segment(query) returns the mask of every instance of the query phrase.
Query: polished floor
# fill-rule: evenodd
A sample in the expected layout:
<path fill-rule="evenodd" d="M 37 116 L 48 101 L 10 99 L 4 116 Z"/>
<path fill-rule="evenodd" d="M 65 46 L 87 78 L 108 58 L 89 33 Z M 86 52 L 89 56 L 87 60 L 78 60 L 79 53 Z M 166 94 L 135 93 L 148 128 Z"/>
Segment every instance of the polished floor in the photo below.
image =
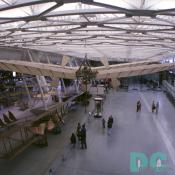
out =
<path fill-rule="evenodd" d="M 87 115 L 84 114 L 84 109 L 80 107 L 68 115 L 65 126 L 63 128 L 63 132 L 59 135 L 55 136 L 49 135 L 49 147 L 40 149 L 38 148 L 32 147 L 12 161 L 0 161 L 0 169 L 3 175 L 44 175 L 49 174 L 50 167 L 53 171 L 52 175 L 127 175 L 134 174 L 130 172 L 130 152 L 142 152 L 149 157 L 155 152 L 161 152 L 167 155 L 168 159 L 165 163 L 169 165 L 169 169 L 163 173 L 154 173 L 149 167 L 142 172 L 136 174 L 148 175 L 161 174 L 170 175 L 174 175 L 175 169 L 175 127 L 174 129 L 175 121 L 175 108 L 171 103 L 163 92 L 155 92 L 149 91 L 141 92 L 132 90 L 128 92 L 122 92 L 110 91 L 106 98 L 104 105 L 103 116 L 107 119 L 110 114 L 114 117 L 114 124 L 111 135 L 107 135 L 107 130 L 102 128 L 102 124 L 101 119 L 93 119 L 87 120 Z M 69 137 L 71 132 L 75 130 L 78 120 L 82 123 L 86 122 L 87 130 L 87 150 L 81 150 L 78 144 L 75 148 L 71 148 L 69 144 Z M 158 115 L 151 113 L 151 106 L 152 100 L 159 101 L 160 105 L 160 109 Z M 136 101 L 140 98 L 142 105 L 142 109 L 141 113 L 136 113 Z M 93 111 L 93 101 L 89 106 L 88 111 Z"/>

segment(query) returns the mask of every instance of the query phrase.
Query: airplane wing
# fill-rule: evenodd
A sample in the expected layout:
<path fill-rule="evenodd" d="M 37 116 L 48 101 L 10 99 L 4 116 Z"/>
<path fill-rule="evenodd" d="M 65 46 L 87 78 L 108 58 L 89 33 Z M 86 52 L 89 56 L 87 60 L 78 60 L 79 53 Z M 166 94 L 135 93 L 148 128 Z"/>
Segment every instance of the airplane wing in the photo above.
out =
<path fill-rule="evenodd" d="M 115 68 L 99 70 L 97 76 L 99 78 L 115 78 L 128 77 L 132 76 L 143 75 L 150 74 L 167 70 L 174 69 L 175 67 L 175 63 L 167 63 L 163 64 L 158 64 L 142 65 L 128 66 L 130 65 L 123 67 L 115 67 Z"/>
<path fill-rule="evenodd" d="M 77 78 L 75 76 L 76 69 L 65 67 L 63 67 L 58 65 L 48 64 L 33 62 L 22 61 L 12 60 L 0 60 L 0 68 L 1 70 L 12 71 L 26 74 L 44 76 L 49 76 L 55 78 L 60 78 L 73 79 Z"/>
<path fill-rule="evenodd" d="M 78 67 L 74 68 L 70 67 L 65 67 L 58 65 L 49 64 L 33 62 L 22 61 L 10 60 L 0 60 L 0 68 L 1 70 L 12 71 L 27 74 L 44 76 L 48 76 L 56 78 L 76 79 L 76 70 L 78 70 Z M 144 62 L 122 63 L 124 64 L 111 65 L 107 67 L 102 66 L 100 67 L 92 68 L 92 70 L 97 71 L 98 71 L 97 78 L 114 78 L 127 77 L 141 75 L 150 74 L 163 71 L 166 70 L 174 69 L 175 67 L 175 63 L 167 63 L 163 64 L 157 63 L 152 63 L 148 61 L 144 61 Z"/>
<path fill-rule="evenodd" d="M 160 64 L 159 61 L 134 61 L 136 62 L 127 63 L 123 63 L 110 65 L 104 66 L 94 67 L 91 69 L 97 71 L 101 70 L 105 70 L 106 69 L 107 70 L 115 68 L 119 69 L 118 68 L 128 67 L 132 67 L 142 65 L 158 64 Z"/>

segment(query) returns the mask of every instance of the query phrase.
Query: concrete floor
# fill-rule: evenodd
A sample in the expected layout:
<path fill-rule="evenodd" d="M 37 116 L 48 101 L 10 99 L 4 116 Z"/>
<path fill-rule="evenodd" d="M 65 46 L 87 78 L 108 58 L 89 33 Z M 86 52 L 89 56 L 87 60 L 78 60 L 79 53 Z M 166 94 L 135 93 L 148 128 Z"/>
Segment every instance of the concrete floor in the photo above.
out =
<path fill-rule="evenodd" d="M 35 147 L 32 147 L 12 161 L 0 161 L 0 169 L 3 175 L 44 175 L 48 174 L 49 168 L 53 168 L 53 175 L 128 175 L 132 174 L 130 171 L 130 152 L 144 152 L 149 158 L 153 152 L 161 152 L 167 154 L 168 158 L 167 163 L 170 167 L 168 171 L 160 174 L 171 175 L 174 175 L 175 169 L 175 138 L 174 134 L 175 130 L 174 126 L 175 122 L 175 108 L 169 101 L 163 92 L 154 92 L 150 91 L 146 92 L 133 91 L 127 92 L 121 92 L 111 91 L 107 96 L 104 105 L 103 115 L 107 119 L 109 115 L 113 115 L 114 119 L 114 124 L 111 136 L 107 135 L 107 130 L 103 130 L 102 127 L 101 119 L 96 119 L 92 118 L 88 123 L 86 120 L 87 115 L 84 114 L 84 110 L 81 106 L 77 111 L 70 113 L 67 119 L 66 124 L 63 128 L 63 132 L 57 136 L 49 135 L 49 147 L 40 149 Z M 88 150 L 80 150 L 78 144 L 75 149 L 70 148 L 69 141 L 70 134 L 76 127 L 78 121 L 87 122 L 87 142 Z M 158 100 L 160 104 L 159 114 L 157 116 L 151 113 L 151 106 L 153 98 L 156 102 Z M 135 110 L 136 108 L 136 101 L 141 98 L 142 106 L 142 110 L 140 114 L 136 114 Z M 150 175 L 159 174 L 152 171 L 149 167 L 142 173 L 136 173 L 139 174 Z M 88 111 L 93 110 L 93 102 L 89 107 Z"/>

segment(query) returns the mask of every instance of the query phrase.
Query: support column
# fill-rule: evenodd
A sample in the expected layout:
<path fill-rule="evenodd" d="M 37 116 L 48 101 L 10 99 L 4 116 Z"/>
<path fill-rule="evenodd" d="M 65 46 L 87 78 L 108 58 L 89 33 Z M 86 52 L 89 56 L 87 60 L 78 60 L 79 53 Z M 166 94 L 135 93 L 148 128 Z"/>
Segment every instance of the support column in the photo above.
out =
<path fill-rule="evenodd" d="M 65 87 L 64 79 L 62 77 L 61 80 L 64 90 L 65 94 L 67 94 L 66 85 Z"/>
<path fill-rule="evenodd" d="M 42 84 L 44 87 L 43 86 L 44 92 L 48 92 L 49 90 L 49 89 L 48 85 L 44 76 L 40 76 L 40 80 Z"/>
<path fill-rule="evenodd" d="M 32 101 L 29 90 L 27 86 L 27 84 L 25 78 L 23 78 L 24 82 L 24 84 L 28 97 L 30 104 L 32 104 Z"/>
<path fill-rule="evenodd" d="M 115 87 L 117 89 L 120 85 L 120 80 L 116 78 L 112 78 L 111 80 L 113 81 L 111 82 L 114 89 Z"/>
<path fill-rule="evenodd" d="M 45 103 L 43 90 L 40 84 L 39 76 L 37 74 L 36 76 L 37 81 L 39 88 L 40 92 L 42 101 L 43 103 L 43 107 L 44 105 L 45 110 L 47 110 L 47 104 Z"/>
<path fill-rule="evenodd" d="M 85 114 L 87 112 L 87 108 L 86 110 L 87 106 L 86 104 L 88 100 L 87 97 L 87 91 L 88 93 L 87 88 L 87 81 L 85 84 Z"/>
<path fill-rule="evenodd" d="M 72 67 L 73 67 L 72 64 L 71 60 L 70 62 L 69 60 L 69 66 Z"/>
<path fill-rule="evenodd" d="M 80 67 L 79 66 L 77 62 L 75 58 L 75 61 L 76 67 Z"/>
<path fill-rule="evenodd" d="M 61 91 L 61 82 L 59 78 L 59 80 L 57 90 L 57 95 L 59 99 L 60 104 L 62 102 Z"/>
<path fill-rule="evenodd" d="M 49 64 L 51 64 L 49 57 L 47 56 L 48 65 Z"/>
<path fill-rule="evenodd" d="M 74 80 L 75 82 L 75 88 L 78 95 L 79 93 L 79 81 L 78 80 Z"/>
<path fill-rule="evenodd" d="M 37 74 L 36 77 L 39 88 L 41 94 L 41 98 L 43 103 L 43 105 L 46 111 L 47 107 L 47 104 L 45 103 L 43 90 L 40 84 L 39 76 Z M 33 62 L 33 59 L 31 54 L 29 50 L 27 50 L 28 52 L 29 57 L 31 62 Z"/>

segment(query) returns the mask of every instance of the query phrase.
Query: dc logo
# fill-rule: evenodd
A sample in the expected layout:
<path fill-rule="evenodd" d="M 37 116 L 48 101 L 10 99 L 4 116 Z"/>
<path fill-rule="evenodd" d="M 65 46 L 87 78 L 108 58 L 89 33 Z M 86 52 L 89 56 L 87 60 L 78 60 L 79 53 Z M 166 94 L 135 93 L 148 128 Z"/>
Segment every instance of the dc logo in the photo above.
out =
<path fill-rule="evenodd" d="M 150 162 L 147 157 L 144 153 L 138 152 L 131 152 L 130 155 L 130 171 L 133 173 L 137 173 L 142 172 L 145 170 L 143 169 L 149 168 L 153 171 L 157 173 L 162 172 L 164 172 L 168 170 L 168 166 L 164 163 L 167 161 L 167 155 L 160 152 L 153 153 L 150 158 Z"/>

